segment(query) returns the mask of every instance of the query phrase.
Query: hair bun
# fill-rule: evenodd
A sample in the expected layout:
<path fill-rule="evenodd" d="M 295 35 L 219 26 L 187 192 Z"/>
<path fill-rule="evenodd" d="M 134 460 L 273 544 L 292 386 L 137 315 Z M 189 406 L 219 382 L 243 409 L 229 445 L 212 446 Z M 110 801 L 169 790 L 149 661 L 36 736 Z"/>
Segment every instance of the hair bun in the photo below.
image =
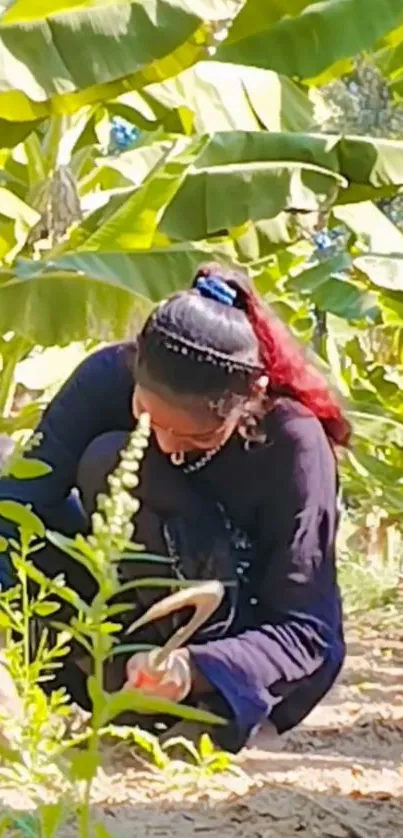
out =
<path fill-rule="evenodd" d="M 230 267 L 216 262 L 212 262 L 201 265 L 192 283 L 192 287 L 197 290 L 200 294 L 232 307 L 242 310 L 247 313 L 249 298 L 253 293 L 253 287 L 249 278 L 244 269 Z M 207 285 L 203 282 L 199 280 L 209 280 Z M 218 287 L 220 291 L 216 292 Z"/>
<path fill-rule="evenodd" d="M 214 300 L 222 304 L 233 307 L 237 296 L 237 291 L 229 286 L 225 280 L 218 276 L 212 275 L 207 276 L 199 276 L 196 281 L 195 286 L 201 296 Z"/>

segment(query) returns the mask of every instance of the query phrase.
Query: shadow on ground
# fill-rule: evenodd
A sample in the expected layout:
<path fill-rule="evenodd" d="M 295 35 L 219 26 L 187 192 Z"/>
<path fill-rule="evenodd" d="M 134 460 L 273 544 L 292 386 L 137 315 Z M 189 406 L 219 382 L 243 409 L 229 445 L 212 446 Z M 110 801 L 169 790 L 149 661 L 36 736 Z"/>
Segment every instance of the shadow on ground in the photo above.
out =
<path fill-rule="evenodd" d="M 236 759 L 243 775 L 209 777 L 183 772 L 169 776 L 138 770 L 128 749 L 109 751 L 104 771 L 100 773 L 94 814 L 113 836 L 124 838 L 162 838 L 166 836 L 219 836 L 223 838 L 401 838 L 403 826 L 403 633 L 400 625 L 393 631 L 363 624 L 349 633 L 349 654 L 342 677 L 330 695 L 299 728 L 276 743 L 265 729 Z M 9 805 L 21 808 L 21 790 L 12 797 L 0 790 L 0 799 Z M 58 838 L 77 836 L 77 825 L 70 820 L 58 834 Z"/>

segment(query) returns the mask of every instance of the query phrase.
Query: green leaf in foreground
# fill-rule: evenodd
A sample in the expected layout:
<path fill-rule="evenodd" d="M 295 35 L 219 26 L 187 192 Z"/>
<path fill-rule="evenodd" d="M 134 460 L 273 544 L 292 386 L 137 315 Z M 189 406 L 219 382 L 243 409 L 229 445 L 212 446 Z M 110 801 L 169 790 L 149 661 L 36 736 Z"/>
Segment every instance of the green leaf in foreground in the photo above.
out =
<path fill-rule="evenodd" d="M 33 343 L 45 346 L 63 345 L 72 341 L 88 340 L 91 336 L 98 340 L 129 339 L 133 334 L 133 325 L 150 312 L 152 303 L 190 284 L 191 279 L 201 262 L 213 257 L 200 247 L 196 248 L 190 245 L 178 245 L 163 249 L 154 249 L 132 253 L 117 252 L 97 253 L 69 253 L 54 261 L 40 262 L 20 259 L 12 270 L 0 271 L 0 332 L 5 333 L 14 328 L 32 339 Z"/>
<path fill-rule="evenodd" d="M 402 23 L 403 13 L 401 0 L 365 0 L 365 8 L 361 0 L 327 0 L 320 2 L 309 0 L 246 0 L 231 29 L 227 38 L 218 49 L 213 59 L 227 62 L 247 64 L 274 70 L 285 75 L 305 79 L 312 79 L 337 62 L 353 57 L 358 53 L 371 48 L 377 40 Z"/>
<path fill-rule="evenodd" d="M 30 537 L 36 536 L 43 537 L 45 533 L 44 525 L 37 515 L 35 515 L 28 506 L 19 503 L 11 500 L 0 501 L 0 516 L 1 516 L 14 523 Z"/>
<path fill-rule="evenodd" d="M 20 479 L 32 479 L 41 477 L 51 473 L 52 470 L 50 466 L 43 462 L 37 459 L 30 459 L 20 458 L 12 466 L 10 470 L 10 475 L 15 478 Z"/>
<path fill-rule="evenodd" d="M 80 750 L 80 751 L 74 753 L 70 753 L 69 757 L 70 765 L 70 773 L 72 781 L 90 780 L 95 776 L 100 765 L 100 759 L 98 754 L 94 754 L 87 751 Z"/>
<path fill-rule="evenodd" d="M 181 704 L 177 704 L 168 700 L 147 695 L 138 690 L 122 690 L 116 693 L 108 694 L 104 693 L 102 697 L 104 701 L 104 708 L 101 713 L 100 722 L 103 726 L 122 713 L 130 711 L 146 715 L 172 715 L 188 720 L 220 725 L 226 724 L 225 720 L 214 714 Z M 89 676 L 88 683 L 89 694 L 93 693 L 94 683 L 93 676 Z M 101 697 L 97 696 L 98 703 Z"/>
<path fill-rule="evenodd" d="M 53 4 L 53 13 L 49 21 L 46 17 L 46 8 L 30 0 L 20 0 L 12 5 L 0 19 L 0 116 L 20 122 L 40 119 L 55 113 L 64 114 L 75 112 L 85 105 L 108 100 L 148 83 L 164 80 L 191 65 L 205 52 L 213 24 L 232 17 L 237 9 L 237 0 L 157 0 L 128 0 L 124 2 L 86 3 L 68 11 L 63 3 Z"/>

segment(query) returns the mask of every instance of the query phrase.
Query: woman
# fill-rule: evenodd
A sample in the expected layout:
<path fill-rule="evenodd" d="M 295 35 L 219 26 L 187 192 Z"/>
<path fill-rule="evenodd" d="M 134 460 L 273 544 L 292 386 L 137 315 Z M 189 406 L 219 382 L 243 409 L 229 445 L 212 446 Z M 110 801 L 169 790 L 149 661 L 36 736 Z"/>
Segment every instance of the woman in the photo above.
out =
<path fill-rule="evenodd" d="M 344 655 L 341 608 L 335 568 L 338 485 L 335 446 L 347 446 L 351 428 L 326 384 L 307 361 L 286 330 L 264 307 L 243 274 L 213 264 L 201 267 L 190 290 L 176 294 L 159 305 L 147 321 L 136 343 L 108 347 L 86 359 L 50 405 L 39 428 L 44 437 L 35 455 L 53 467 L 50 475 L 27 483 L 7 479 L 0 482 L 0 496 L 31 503 L 48 527 L 68 534 L 86 531 L 97 493 L 105 488 L 106 477 L 114 467 L 140 412 L 151 415 L 152 438 L 142 468 L 136 536 L 148 549 L 172 558 L 171 574 L 189 578 L 218 578 L 230 583 L 221 610 L 187 647 L 172 654 L 164 674 L 154 672 L 152 656 L 134 655 L 120 674 L 120 683 L 134 684 L 139 674 L 149 670 L 154 677 L 152 693 L 202 705 L 227 716 L 229 724 L 213 733 L 219 745 L 237 752 L 267 718 L 280 734 L 298 724 L 328 692 L 340 670 Z M 88 581 L 75 563 L 48 546 L 40 557 L 41 568 L 51 575 L 65 569 L 70 583 L 89 596 Z M 170 621 L 133 637 L 159 644 L 174 629 Z M 75 677 L 64 675 L 74 696 Z M 153 593 L 139 604 L 144 609 L 157 594 Z"/>

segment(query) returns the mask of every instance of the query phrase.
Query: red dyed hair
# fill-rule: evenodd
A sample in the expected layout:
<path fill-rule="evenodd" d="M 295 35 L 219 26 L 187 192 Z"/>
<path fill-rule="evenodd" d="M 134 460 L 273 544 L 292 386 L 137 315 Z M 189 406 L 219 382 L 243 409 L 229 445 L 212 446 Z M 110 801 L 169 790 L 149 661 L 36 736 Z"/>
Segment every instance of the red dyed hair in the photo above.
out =
<path fill-rule="evenodd" d="M 319 372 L 307 359 L 302 349 L 296 342 L 286 327 L 280 321 L 264 308 L 259 298 L 252 290 L 243 288 L 246 301 L 246 312 L 258 340 L 262 364 L 268 374 L 271 392 L 290 396 L 297 400 L 312 412 L 321 422 L 330 441 L 341 446 L 347 446 L 351 436 L 351 425 L 343 413 L 341 407 L 324 379 Z"/>
<path fill-rule="evenodd" d="M 199 276 L 217 276 L 238 292 L 234 306 L 245 311 L 258 341 L 261 362 L 269 379 L 269 391 L 274 395 L 288 396 L 298 401 L 313 413 L 321 422 L 329 440 L 336 445 L 347 447 L 351 437 L 352 429 L 336 397 L 321 374 L 307 359 L 303 349 L 295 340 L 286 326 L 265 306 L 246 273 L 237 269 L 214 263 L 207 263 L 199 268 L 193 285 Z"/>

